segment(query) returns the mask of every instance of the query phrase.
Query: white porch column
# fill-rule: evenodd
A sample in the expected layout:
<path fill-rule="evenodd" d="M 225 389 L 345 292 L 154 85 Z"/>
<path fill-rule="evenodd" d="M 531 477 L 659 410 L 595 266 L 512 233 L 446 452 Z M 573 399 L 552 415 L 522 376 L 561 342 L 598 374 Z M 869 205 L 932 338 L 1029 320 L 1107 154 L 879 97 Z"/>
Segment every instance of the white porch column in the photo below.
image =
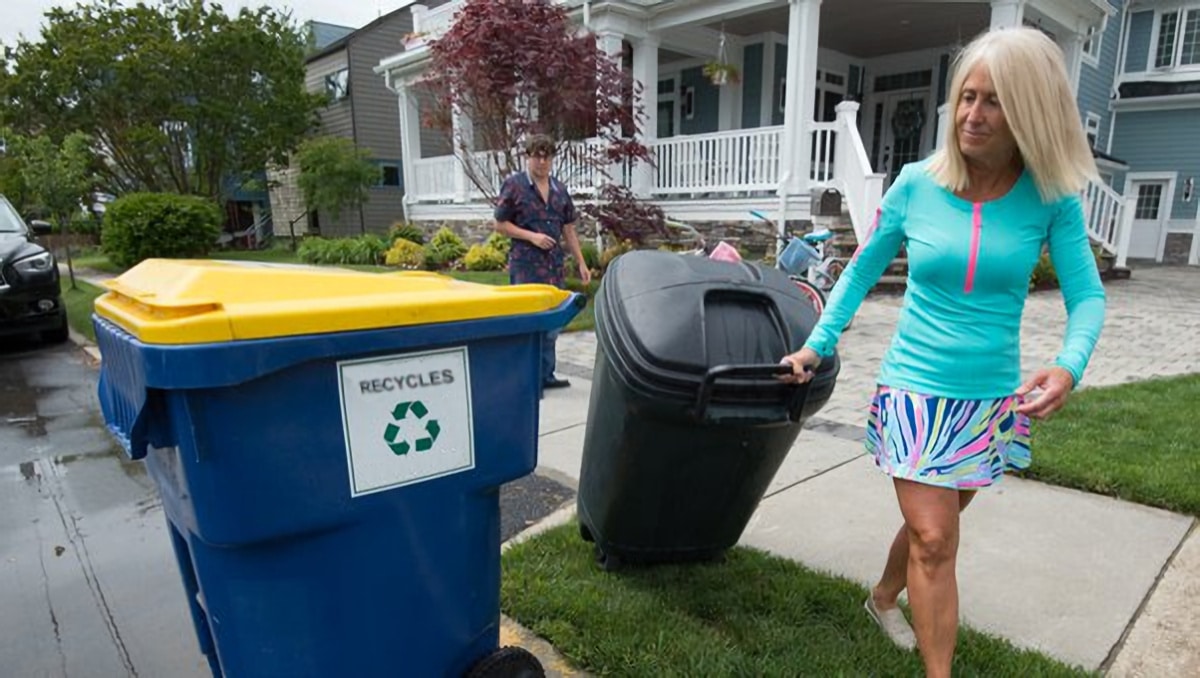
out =
<path fill-rule="evenodd" d="M 399 118 L 401 142 L 401 168 L 403 179 L 405 206 L 421 197 L 415 190 L 417 184 L 415 160 L 421 158 L 419 111 L 419 105 L 414 92 L 407 85 L 401 85 L 397 90 L 399 105 Z"/>
<path fill-rule="evenodd" d="M 790 0 L 787 64 L 784 95 L 785 103 L 782 166 L 787 181 L 781 188 L 785 194 L 798 194 L 807 190 L 810 183 L 813 111 L 815 92 L 821 0 Z"/>
<path fill-rule="evenodd" d="M 622 42 L 624 37 L 622 33 L 609 30 L 603 30 L 598 32 L 596 37 L 598 49 L 617 65 L 618 70 L 622 68 L 622 57 L 623 49 Z M 607 168 L 611 182 L 618 184 L 624 184 L 623 167 L 619 164 L 613 164 Z M 598 172 L 592 180 L 597 188 L 603 179 Z"/>
<path fill-rule="evenodd" d="M 938 115 L 934 141 L 934 150 L 939 149 L 943 147 L 946 133 L 951 124 L 951 107 L 949 103 L 942 103 L 937 110 Z"/>
<path fill-rule="evenodd" d="M 768 127 L 773 125 L 773 109 L 778 105 L 774 97 L 777 84 L 775 77 L 776 40 L 770 33 L 763 47 L 762 81 L 759 126 Z"/>
<path fill-rule="evenodd" d="M 635 102 L 635 106 L 640 106 L 645 116 L 644 125 L 640 135 L 643 143 L 650 147 L 657 137 L 658 111 L 658 54 L 660 42 L 658 36 L 648 36 L 633 43 L 633 78 L 642 85 L 642 92 Z M 650 163 L 638 163 L 634 173 L 632 189 L 637 196 L 648 197 L 653 190 L 655 181 L 655 169 Z"/>
<path fill-rule="evenodd" d="M 452 110 L 452 132 L 451 136 L 454 156 L 459 156 L 464 153 L 469 153 L 471 146 L 471 135 L 470 122 L 457 106 Z M 468 201 L 471 183 L 463 163 L 459 162 L 455 166 L 454 183 L 456 203 L 464 203 Z"/>
<path fill-rule="evenodd" d="M 991 0 L 991 18 L 990 29 L 1013 27 L 1018 27 L 1022 25 L 1026 0 Z"/>
<path fill-rule="evenodd" d="M 1083 48 L 1086 38 L 1085 34 L 1072 32 L 1066 35 L 1060 46 L 1063 51 L 1065 64 L 1067 68 L 1068 77 L 1074 93 L 1078 93 L 1079 83 L 1082 65 Z"/>

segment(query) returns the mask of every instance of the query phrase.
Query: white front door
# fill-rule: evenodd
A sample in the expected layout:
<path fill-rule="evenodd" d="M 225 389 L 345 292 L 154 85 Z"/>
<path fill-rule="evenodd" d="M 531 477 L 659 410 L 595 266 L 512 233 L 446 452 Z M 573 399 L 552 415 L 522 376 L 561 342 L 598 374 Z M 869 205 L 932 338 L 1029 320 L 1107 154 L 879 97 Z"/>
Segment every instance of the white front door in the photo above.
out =
<path fill-rule="evenodd" d="M 1130 238 L 1128 256 L 1132 258 L 1160 260 L 1163 231 L 1169 194 L 1169 182 L 1165 180 L 1136 180 L 1131 182 L 1132 194 L 1136 196 L 1137 202 Z"/>
<path fill-rule="evenodd" d="M 929 90 L 889 93 L 881 95 L 883 103 L 883 116 L 880 128 L 881 141 L 876 171 L 886 175 L 885 184 L 890 185 L 904 165 L 921 159 L 925 153 L 927 139 L 934 124 L 929 119 Z"/>

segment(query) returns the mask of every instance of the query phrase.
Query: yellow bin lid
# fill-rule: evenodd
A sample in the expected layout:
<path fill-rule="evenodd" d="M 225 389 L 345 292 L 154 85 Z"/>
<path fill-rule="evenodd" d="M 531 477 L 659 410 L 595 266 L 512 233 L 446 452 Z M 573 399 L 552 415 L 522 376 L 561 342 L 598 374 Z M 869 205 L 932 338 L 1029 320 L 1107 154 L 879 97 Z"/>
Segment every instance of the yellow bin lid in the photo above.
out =
<path fill-rule="evenodd" d="M 95 301 L 95 313 L 118 324 L 146 344 L 193 344 L 419 325 L 537 313 L 559 307 L 571 294 L 549 285 L 496 286 L 466 282 L 428 272 L 367 273 L 335 268 L 228 261 L 148 259 L 104 285 L 110 290 Z"/>

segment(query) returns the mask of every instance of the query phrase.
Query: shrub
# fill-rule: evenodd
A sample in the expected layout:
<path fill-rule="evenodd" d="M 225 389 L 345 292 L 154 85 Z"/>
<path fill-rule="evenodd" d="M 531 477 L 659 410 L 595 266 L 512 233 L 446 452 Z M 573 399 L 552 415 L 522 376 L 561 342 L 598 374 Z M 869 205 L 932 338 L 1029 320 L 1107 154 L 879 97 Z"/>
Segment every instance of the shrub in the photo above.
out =
<path fill-rule="evenodd" d="M 512 242 L 510 238 L 497 232 L 494 232 L 489 235 L 484 244 L 486 246 L 494 249 L 507 257 L 511 249 Z"/>
<path fill-rule="evenodd" d="M 1060 286 L 1058 276 L 1048 252 L 1044 250 L 1033 270 L 1030 281 L 1030 288 L 1036 290 L 1055 289 Z M 1098 269 L 1103 270 L 1103 250 L 1097 246 L 1093 246 L 1092 252 Z"/>
<path fill-rule="evenodd" d="M 661 208 L 654 204 L 638 198 L 626 187 L 613 184 L 605 184 L 600 190 L 596 202 L 584 205 L 581 210 L 598 223 L 603 233 L 610 235 L 618 241 L 630 241 L 637 247 L 654 238 L 664 238 L 669 235 L 665 222 L 665 216 Z"/>
<path fill-rule="evenodd" d="M 397 238 L 390 249 L 386 252 L 385 263 L 389 266 L 395 266 L 407 269 L 418 269 L 423 267 L 425 262 L 424 249 L 419 243 L 403 238 Z"/>
<path fill-rule="evenodd" d="M 600 257 L 600 266 L 602 270 L 606 270 L 613 260 L 622 254 L 631 251 L 635 248 L 633 243 L 629 240 L 625 240 L 616 245 L 610 247 L 603 252 Z"/>
<path fill-rule="evenodd" d="M 502 252 L 488 245 L 475 244 L 471 247 L 463 258 L 463 263 L 468 271 L 492 271 L 503 270 L 507 261 L 507 256 Z"/>
<path fill-rule="evenodd" d="M 107 206 L 101 230 L 101 241 L 104 252 L 115 265 L 125 268 L 133 266 L 147 258 L 176 258 L 205 257 L 213 247 L 220 234 L 222 214 L 218 206 L 205 198 L 163 193 L 134 193 L 122 197 Z"/>
<path fill-rule="evenodd" d="M 392 227 L 389 234 L 390 239 L 394 242 L 397 240 L 403 240 L 420 245 L 425 245 L 425 233 L 423 229 L 415 224 L 410 222 L 396 222 Z"/>
<path fill-rule="evenodd" d="M 382 263 L 388 250 L 388 242 L 383 238 L 372 233 L 358 237 L 330 239 L 317 237 L 307 238 L 301 243 L 297 253 L 299 258 L 306 263 L 332 265 L 377 265 Z"/>
<path fill-rule="evenodd" d="M 446 267 L 459 259 L 467 252 L 467 248 L 460 237 L 447 227 L 443 227 L 434 234 L 429 243 L 425 245 L 424 252 L 426 266 L 434 269 Z"/>
<path fill-rule="evenodd" d="M 582 254 L 589 269 L 595 270 L 599 268 L 600 264 L 600 256 L 596 246 L 592 241 L 583 241 L 580 244 Z"/>

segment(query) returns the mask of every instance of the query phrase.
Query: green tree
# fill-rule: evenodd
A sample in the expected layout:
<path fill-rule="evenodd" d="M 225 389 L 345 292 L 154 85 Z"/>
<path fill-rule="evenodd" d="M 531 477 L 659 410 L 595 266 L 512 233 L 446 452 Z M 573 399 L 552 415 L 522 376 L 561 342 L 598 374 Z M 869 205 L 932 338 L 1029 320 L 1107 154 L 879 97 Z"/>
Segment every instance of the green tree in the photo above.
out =
<path fill-rule="evenodd" d="M 232 18 L 217 6 L 194 0 L 154 4 L 119 5 L 117 0 L 97 0 L 92 4 L 48 10 L 39 41 L 21 40 L 5 50 L 7 69 L 0 81 L 1 121 L 28 135 L 47 135 L 59 141 L 76 130 L 90 135 L 101 159 L 100 180 L 108 192 L 165 191 L 219 198 L 226 187 L 244 181 L 270 164 L 282 164 L 314 123 L 324 97 L 306 92 L 304 81 L 305 38 L 289 16 L 268 7 L 244 8 Z"/>
<path fill-rule="evenodd" d="M 70 221 L 72 214 L 81 210 L 81 205 L 88 203 L 93 184 L 90 169 L 93 153 L 88 135 L 76 132 L 67 136 L 61 144 L 56 144 L 47 136 L 30 137 L 10 136 L 10 147 L 19 165 L 19 170 L 25 189 L 24 209 L 47 214 L 57 225 L 64 226 Z"/>
<path fill-rule="evenodd" d="M 90 137 L 77 131 L 68 135 L 61 144 L 55 144 L 47 135 L 29 138 L 7 133 L 10 152 L 15 156 L 25 191 L 23 208 L 26 212 L 37 211 L 47 215 L 60 226 L 64 235 L 70 236 L 69 227 L 72 215 L 82 209 L 81 205 L 87 202 L 93 186 L 91 167 L 93 155 Z M 75 284 L 69 239 L 65 243 L 72 288 Z"/>
<path fill-rule="evenodd" d="M 369 152 L 358 148 L 349 138 L 322 136 L 306 140 L 301 144 L 296 156 L 299 171 L 298 182 L 307 210 L 335 217 L 347 208 L 360 208 L 368 199 L 369 188 L 378 184 L 381 178 L 381 169 L 371 159 Z"/>

